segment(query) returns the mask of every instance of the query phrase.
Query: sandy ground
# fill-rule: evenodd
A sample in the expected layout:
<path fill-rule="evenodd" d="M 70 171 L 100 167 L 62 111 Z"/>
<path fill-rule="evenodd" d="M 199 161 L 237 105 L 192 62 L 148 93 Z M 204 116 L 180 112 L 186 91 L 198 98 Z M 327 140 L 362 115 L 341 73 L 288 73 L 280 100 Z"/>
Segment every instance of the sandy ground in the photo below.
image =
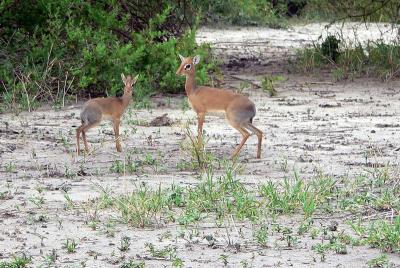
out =
<path fill-rule="evenodd" d="M 186 99 L 181 97 L 154 99 L 155 107 L 150 110 L 130 110 L 125 114 L 121 128 L 123 152 L 117 154 L 113 143 L 112 127 L 107 121 L 89 133 L 88 138 L 95 153 L 85 158 L 75 156 L 75 128 L 79 123 L 78 117 L 81 103 L 57 111 L 45 108 L 32 113 L 4 114 L 0 115 L 0 193 L 5 193 L 0 201 L 0 261 L 22 252 L 32 257 L 32 268 L 45 264 L 45 257 L 54 249 L 58 256 L 55 267 L 113 267 L 119 267 L 123 258 L 145 258 L 146 267 L 171 267 L 171 261 L 153 259 L 143 245 L 150 241 L 158 247 L 172 245 L 177 248 L 177 254 L 184 262 L 185 267 L 222 267 L 221 254 L 228 255 L 228 267 L 242 267 L 244 259 L 253 267 L 366 267 L 366 261 L 381 254 L 379 250 L 362 246 L 350 247 L 347 255 L 328 254 L 325 262 L 320 262 L 319 256 L 310 248 L 317 242 L 305 234 L 293 249 L 280 246 L 279 234 L 271 235 L 270 248 L 260 248 L 251 243 L 251 226 L 240 222 L 236 225 L 244 230 L 244 238 L 239 238 L 233 230 L 230 238 L 244 246 L 238 251 L 227 246 L 226 228 L 216 228 L 213 222 L 200 222 L 198 232 L 190 243 L 185 239 L 176 236 L 183 231 L 186 235 L 191 231 L 176 224 L 169 224 L 155 228 L 134 228 L 117 221 L 113 228 L 115 236 L 108 235 L 106 223 L 110 215 L 100 212 L 101 222 L 95 231 L 86 224 L 92 211 L 67 209 L 65 190 L 77 205 L 100 196 L 101 188 L 109 189 L 114 193 L 123 193 L 134 189 L 134 183 L 145 182 L 154 186 L 176 183 L 183 186 L 198 183 L 198 173 L 188 170 L 181 171 L 176 165 L 187 158 L 180 148 L 185 138 L 182 125 L 189 121 L 192 131 L 196 130 L 194 111 L 180 109 Z M 278 86 L 278 95 L 272 98 L 258 88 L 245 91 L 257 106 L 257 115 L 253 123 L 265 133 L 262 159 L 255 159 L 257 138 L 251 137 L 243 149 L 239 159 L 244 168 L 240 179 L 250 185 L 271 179 L 280 180 L 296 171 L 304 178 L 312 177 L 318 172 L 336 177 L 353 176 L 387 165 L 398 165 L 400 125 L 400 81 L 385 83 L 371 79 L 362 79 L 351 82 L 331 83 L 329 77 L 305 77 L 284 73 L 285 81 Z M 208 116 L 204 127 L 208 138 L 207 149 L 219 158 L 228 157 L 240 140 L 240 135 L 226 124 L 223 117 Z M 157 165 L 144 167 L 135 174 L 125 175 L 113 173 L 110 169 L 116 159 L 124 161 L 128 154 L 140 160 L 149 154 L 157 159 Z M 235 39 L 225 32 L 203 29 L 199 34 L 199 40 L 215 40 L 218 54 L 231 49 L 231 45 L 222 45 L 228 40 L 237 43 L 240 51 L 241 39 Z M 283 42 L 268 36 L 254 36 L 254 29 L 231 30 L 234 36 L 241 35 L 260 40 L 259 46 L 276 54 Z M 316 30 L 309 36 L 309 28 L 294 30 L 279 30 L 275 36 L 284 36 L 299 47 L 306 38 L 313 38 L 321 33 Z M 254 75 L 247 69 L 226 72 L 257 82 L 262 73 L 271 72 L 267 64 Z M 173 120 L 172 126 L 153 127 L 145 125 L 156 117 L 166 113 Z M 68 237 L 78 241 L 77 253 L 67 254 L 62 245 Z M 129 236 L 133 241 L 129 251 L 122 254 L 118 248 L 122 236 Z M 279 219 L 288 226 L 297 226 L 300 216 L 293 216 Z M 320 214 L 314 225 L 327 225 L 333 219 Z M 391 264 L 400 268 L 400 257 L 395 254 L 388 254 Z M 225 77 L 226 87 L 239 87 L 239 80 Z M 203 239 L 204 235 L 213 235 L 217 245 L 212 247 Z M 44 203 L 38 207 L 33 200 L 42 195 Z M 339 229 L 347 229 L 338 215 Z M 166 232 L 171 232 L 171 237 L 161 238 Z M 249 55 L 260 49 L 254 48 Z"/>
<path fill-rule="evenodd" d="M 317 23 L 302 25 L 296 25 L 292 26 L 287 29 L 274 29 L 258 27 L 231 27 L 218 29 L 212 28 L 201 28 L 198 32 L 196 39 L 199 43 L 205 42 L 210 43 L 216 52 L 221 55 L 225 61 L 234 58 L 248 58 L 263 59 L 267 61 L 279 61 L 295 54 L 296 49 L 316 43 L 321 43 L 327 35 L 334 35 L 346 41 L 346 44 L 340 42 L 340 46 L 352 46 L 360 43 L 364 45 L 369 42 L 373 42 L 378 40 L 382 40 L 387 43 L 398 41 L 400 27 L 394 27 L 390 24 L 376 23 L 371 24 L 355 23 L 337 23 L 332 25 Z"/>

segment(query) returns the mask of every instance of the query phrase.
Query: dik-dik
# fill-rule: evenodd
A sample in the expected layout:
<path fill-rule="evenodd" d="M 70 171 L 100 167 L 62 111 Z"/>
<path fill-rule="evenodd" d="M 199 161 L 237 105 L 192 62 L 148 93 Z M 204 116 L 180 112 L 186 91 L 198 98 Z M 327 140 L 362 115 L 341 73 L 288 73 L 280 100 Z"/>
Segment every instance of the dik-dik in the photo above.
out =
<path fill-rule="evenodd" d="M 241 133 L 243 137 L 241 143 L 237 146 L 232 155 L 232 159 L 236 157 L 247 140 L 250 136 L 250 132 L 256 134 L 258 138 L 257 158 L 261 158 L 262 131 L 255 127 L 252 123 L 256 113 L 256 109 L 254 103 L 245 96 L 232 92 L 234 91 L 205 86 L 197 86 L 195 82 L 195 66 L 200 62 L 200 56 L 198 55 L 192 58 L 179 55 L 181 63 L 176 73 L 178 75 L 185 75 L 186 77 L 185 90 L 189 101 L 192 107 L 197 114 L 198 118 L 198 141 L 201 146 L 202 144 L 202 129 L 206 113 L 211 112 L 224 112 L 230 125 Z"/>
<path fill-rule="evenodd" d="M 77 149 L 77 155 L 80 155 L 80 134 L 82 133 L 86 154 L 89 150 L 86 136 L 86 132 L 91 128 L 96 126 L 104 119 L 108 119 L 112 121 L 115 135 L 116 148 L 118 152 L 122 152 L 120 141 L 119 132 L 119 128 L 122 115 L 132 99 L 132 89 L 138 78 L 138 74 L 134 79 L 129 74 L 126 78 L 124 74 L 120 74 L 124 85 L 124 93 L 122 97 L 117 97 L 95 98 L 88 101 L 84 104 L 80 117 L 82 124 L 76 129 Z"/>

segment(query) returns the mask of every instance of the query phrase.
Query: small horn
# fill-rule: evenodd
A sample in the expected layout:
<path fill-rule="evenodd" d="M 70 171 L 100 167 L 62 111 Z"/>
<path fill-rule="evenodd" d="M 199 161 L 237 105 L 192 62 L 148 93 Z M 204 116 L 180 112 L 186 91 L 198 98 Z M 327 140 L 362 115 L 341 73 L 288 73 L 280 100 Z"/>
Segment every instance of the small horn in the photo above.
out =
<path fill-rule="evenodd" d="M 125 75 L 122 73 L 121 74 L 121 78 L 125 84 L 126 79 Z"/>

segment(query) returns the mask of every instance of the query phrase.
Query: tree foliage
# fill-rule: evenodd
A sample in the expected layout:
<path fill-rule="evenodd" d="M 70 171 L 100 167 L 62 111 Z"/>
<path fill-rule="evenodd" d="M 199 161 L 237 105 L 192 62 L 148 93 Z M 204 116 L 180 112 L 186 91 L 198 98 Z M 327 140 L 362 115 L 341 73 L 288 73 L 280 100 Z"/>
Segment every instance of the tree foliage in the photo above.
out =
<path fill-rule="evenodd" d="M 396 0 L 359 0 L 355 1 L 349 0 L 307 0 L 307 12 L 313 13 L 317 13 L 324 18 L 329 18 L 331 22 L 342 20 L 362 21 L 369 22 L 389 22 L 395 24 L 400 23 L 400 1 Z"/>
<path fill-rule="evenodd" d="M 176 76 L 175 72 L 180 62 L 177 53 L 185 55 L 200 54 L 204 60 L 198 71 L 198 79 L 205 83 L 207 79 L 206 73 L 215 66 L 211 61 L 209 48 L 205 45 L 199 46 L 195 44 L 195 30 L 191 30 L 188 26 L 195 27 L 195 21 L 189 21 L 179 14 L 179 2 L 173 5 L 167 2 L 150 1 L 84 0 L 34 0 L 18 1 L 6 0 L 0 4 L 0 92 L 3 102 L 30 109 L 38 100 L 49 100 L 55 102 L 64 101 L 65 97 L 71 94 L 98 96 L 113 95 L 122 88 L 120 73 L 141 74 L 135 90 L 136 97 L 141 98 L 155 92 L 178 92 L 183 90 L 183 80 Z"/>

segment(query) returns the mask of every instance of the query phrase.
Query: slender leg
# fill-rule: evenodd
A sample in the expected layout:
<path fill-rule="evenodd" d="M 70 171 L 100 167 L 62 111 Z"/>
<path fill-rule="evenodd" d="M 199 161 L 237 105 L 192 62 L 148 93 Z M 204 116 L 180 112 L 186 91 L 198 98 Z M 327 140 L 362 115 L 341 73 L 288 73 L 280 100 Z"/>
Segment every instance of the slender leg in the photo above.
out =
<path fill-rule="evenodd" d="M 257 157 L 257 158 L 261 158 L 261 150 L 262 140 L 263 132 L 250 123 L 249 122 L 246 126 L 250 131 L 257 135 L 258 139 Z"/>
<path fill-rule="evenodd" d="M 82 125 L 76 129 L 76 136 L 77 146 L 77 150 L 76 152 L 78 157 L 80 154 L 80 134 L 82 130 Z"/>
<path fill-rule="evenodd" d="M 250 133 L 245 129 L 241 127 L 237 126 L 232 126 L 236 129 L 241 133 L 243 137 L 241 142 L 236 148 L 233 153 L 232 158 L 232 159 L 236 158 L 242 147 L 250 136 Z"/>
<path fill-rule="evenodd" d="M 203 124 L 205 120 L 205 113 L 198 113 L 198 142 L 199 148 L 203 148 L 203 140 L 202 136 Z"/>
<path fill-rule="evenodd" d="M 100 123 L 100 121 L 95 121 L 97 122 L 92 122 L 88 124 L 84 125 L 86 126 L 81 126 L 81 130 L 82 136 L 84 143 L 86 155 L 87 154 L 89 153 L 89 147 L 86 136 L 86 133 L 89 129 L 94 127 Z"/>
<path fill-rule="evenodd" d="M 82 136 L 84 143 L 86 155 L 87 154 L 89 153 L 89 147 L 87 142 L 86 133 L 87 129 L 85 128 L 86 129 L 82 130 Z"/>
<path fill-rule="evenodd" d="M 121 152 L 122 151 L 120 142 L 119 129 L 120 124 L 120 120 L 114 120 L 114 130 L 115 136 L 116 148 L 118 152 Z"/>

